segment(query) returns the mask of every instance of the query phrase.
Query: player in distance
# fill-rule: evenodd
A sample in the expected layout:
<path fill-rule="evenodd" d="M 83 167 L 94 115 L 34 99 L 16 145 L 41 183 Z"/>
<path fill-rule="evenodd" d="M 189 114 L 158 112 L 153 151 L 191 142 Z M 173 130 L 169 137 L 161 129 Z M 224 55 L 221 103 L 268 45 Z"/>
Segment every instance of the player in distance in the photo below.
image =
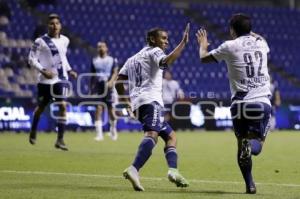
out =
<path fill-rule="evenodd" d="M 64 142 L 64 136 L 66 121 L 66 105 L 65 98 L 67 97 L 69 89 L 68 78 L 69 74 L 72 78 L 77 78 L 77 73 L 73 71 L 69 64 L 66 56 L 69 39 L 65 36 L 61 34 L 62 24 L 61 26 L 60 17 L 56 14 L 50 14 L 48 17 L 48 33 L 36 39 L 29 53 L 29 64 L 40 72 L 38 86 L 38 105 L 35 109 L 29 137 L 29 141 L 32 145 L 36 144 L 37 127 L 41 114 L 49 103 L 54 101 L 58 103 L 59 109 L 59 113 L 57 121 L 57 139 L 55 145 L 56 148 L 63 150 L 68 150 L 68 149 Z"/>

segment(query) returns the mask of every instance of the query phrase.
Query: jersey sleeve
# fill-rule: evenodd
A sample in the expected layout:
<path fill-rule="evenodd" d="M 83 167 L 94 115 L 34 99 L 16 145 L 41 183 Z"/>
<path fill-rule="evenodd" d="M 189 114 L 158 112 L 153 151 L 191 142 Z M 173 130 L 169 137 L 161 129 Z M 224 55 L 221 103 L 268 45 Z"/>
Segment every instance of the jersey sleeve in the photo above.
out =
<path fill-rule="evenodd" d="M 228 44 L 225 42 L 223 43 L 217 48 L 210 51 L 209 54 L 212 55 L 217 62 L 221 62 L 221 61 L 226 59 L 228 54 L 229 48 L 228 49 Z"/>
<path fill-rule="evenodd" d="M 120 75 L 128 76 L 128 71 L 127 62 L 126 62 L 119 72 L 119 76 Z"/>
<path fill-rule="evenodd" d="M 73 70 L 72 69 L 69 63 L 66 55 L 67 53 L 68 46 L 70 42 L 70 40 L 66 37 L 65 36 L 66 39 L 65 44 L 66 52 L 63 56 L 62 54 L 62 58 L 60 59 L 62 59 L 62 63 L 64 63 L 67 71 Z"/>
<path fill-rule="evenodd" d="M 114 58 L 113 65 L 113 70 L 115 68 L 119 68 L 119 63 L 117 58 Z"/>
<path fill-rule="evenodd" d="M 42 47 L 43 43 L 42 44 L 42 39 L 39 38 L 35 40 L 30 50 L 28 59 L 29 65 L 35 68 L 40 71 L 43 70 L 43 66 L 40 63 L 38 58 L 41 52 Z"/>
<path fill-rule="evenodd" d="M 167 68 L 167 64 L 165 62 L 164 64 L 164 59 L 167 55 L 163 52 L 163 50 L 158 47 L 157 47 L 155 48 L 154 48 L 150 54 L 151 59 L 152 59 L 157 66 L 162 69 L 163 69 Z"/>
<path fill-rule="evenodd" d="M 268 44 L 266 40 L 264 40 L 266 46 L 265 49 L 266 47 L 266 52 L 269 53 L 270 51 L 269 45 Z"/>

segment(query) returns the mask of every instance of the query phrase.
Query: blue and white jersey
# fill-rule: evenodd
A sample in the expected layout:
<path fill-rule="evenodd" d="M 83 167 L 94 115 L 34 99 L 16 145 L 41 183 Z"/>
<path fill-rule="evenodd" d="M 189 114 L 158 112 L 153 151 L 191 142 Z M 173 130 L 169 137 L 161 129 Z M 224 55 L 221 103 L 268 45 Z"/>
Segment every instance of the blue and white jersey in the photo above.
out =
<path fill-rule="evenodd" d="M 149 104 L 154 101 L 158 102 L 161 106 L 165 106 L 163 104 L 162 96 L 163 68 L 167 66 L 162 62 L 166 56 L 164 52 L 158 47 L 153 47 L 147 46 L 133 56 L 129 58 L 121 69 L 119 74 L 123 75 L 128 76 L 129 93 L 133 111 L 145 104 Z"/>
<path fill-rule="evenodd" d="M 118 63 L 117 60 L 110 56 L 108 56 L 102 57 L 98 56 L 92 59 L 92 67 L 91 72 L 96 74 L 98 82 L 102 81 L 106 82 L 106 81 L 110 80 L 111 77 L 115 68 L 118 67 Z"/>
<path fill-rule="evenodd" d="M 241 36 L 233 40 L 226 41 L 217 48 L 209 52 L 218 62 L 224 60 L 227 65 L 231 92 L 234 103 L 239 102 L 259 101 L 264 102 L 270 104 L 269 97 L 271 95 L 270 86 L 270 79 L 268 71 L 267 61 L 268 61 L 267 55 L 270 50 L 267 43 L 263 38 L 259 37 L 255 37 L 251 35 L 244 35 L 246 36 Z"/>
<path fill-rule="evenodd" d="M 164 104 L 172 104 L 178 97 L 179 96 L 184 94 L 181 88 L 180 87 L 179 83 L 175 80 L 169 80 L 163 79 L 163 100 Z"/>
<path fill-rule="evenodd" d="M 40 73 L 38 78 L 39 83 L 48 84 L 53 84 L 62 80 L 68 80 L 68 72 L 71 68 L 66 56 L 67 50 L 69 44 L 69 40 L 65 35 L 60 35 L 59 38 L 50 38 L 46 33 L 45 35 L 36 39 L 30 51 L 29 56 L 29 64 L 39 70 L 46 69 L 51 71 L 56 75 L 51 79 L 47 79 Z"/>

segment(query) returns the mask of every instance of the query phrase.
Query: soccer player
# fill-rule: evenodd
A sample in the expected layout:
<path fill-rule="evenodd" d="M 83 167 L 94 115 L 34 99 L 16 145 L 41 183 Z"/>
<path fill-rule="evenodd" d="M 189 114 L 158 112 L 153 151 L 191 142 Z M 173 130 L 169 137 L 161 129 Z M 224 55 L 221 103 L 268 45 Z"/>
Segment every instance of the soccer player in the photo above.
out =
<path fill-rule="evenodd" d="M 176 135 L 168 123 L 164 121 L 162 113 L 163 109 L 162 91 L 163 69 L 165 69 L 175 61 L 180 55 L 188 41 L 189 29 L 189 23 L 184 32 L 183 38 L 174 50 L 166 56 L 165 51 L 168 45 L 168 35 L 165 29 L 155 28 L 148 31 L 146 40 L 148 45 L 141 50 L 136 54 L 128 59 L 120 71 L 117 79 L 116 88 L 119 95 L 119 102 L 127 105 L 129 113 L 137 118 L 142 123 L 144 132 L 144 137 L 139 146 L 138 151 L 132 164 L 123 173 L 124 177 L 132 183 L 134 190 L 139 191 L 144 191 L 139 179 L 139 171 L 150 157 L 157 142 L 159 136 L 164 140 L 165 144 L 164 153 L 169 167 L 168 174 L 168 179 L 179 187 L 186 187 L 189 185 L 186 179 L 181 175 L 177 169 Z M 128 97 L 125 97 L 124 85 L 123 81 L 128 80 L 130 101 Z"/>
<path fill-rule="evenodd" d="M 170 71 L 169 70 L 165 70 L 163 76 L 163 101 L 165 108 L 165 119 L 167 122 L 171 120 L 172 118 L 172 106 L 175 101 L 175 100 L 184 98 L 184 94 L 182 89 L 181 89 L 179 84 L 177 80 L 172 79 L 172 75 Z"/>
<path fill-rule="evenodd" d="M 265 139 L 269 128 L 269 123 L 271 111 L 271 106 L 269 98 L 271 94 L 270 89 L 270 78 L 268 72 L 267 64 L 269 48 L 265 39 L 251 31 L 252 26 L 250 17 L 243 14 L 234 14 L 231 18 L 229 23 L 232 40 L 226 41 L 217 48 L 209 52 L 208 49 L 207 33 L 205 29 L 200 29 L 196 34 L 199 45 L 199 54 L 202 63 L 217 62 L 225 60 L 228 70 L 228 74 L 232 96 L 231 112 L 233 120 L 233 125 L 238 144 L 237 160 L 246 185 L 246 194 L 256 194 L 256 187 L 252 175 L 252 161 L 251 156 L 260 154 Z"/>
<path fill-rule="evenodd" d="M 108 55 L 108 48 L 106 43 L 100 41 L 97 45 L 98 55 L 92 59 L 92 63 L 91 72 L 95 74 L 91 79 L 91 94 L 95 95 L 99 95 L 99 101 L 106 104 L 100 104 L 96 106 L 95 119 L 95 126 L 97 134 L 95 138 L 96 141 L 100 141 L 103 140 L 102 119 L 102 113 L 106 105 L 108 110 L 110 121 L 110 135 L 112 140 L 117 140 L 118 136 L 116 128 L 116 118 L 114 114 L 114 110 L 112 104 L 113 86 L 118 74 L 118 65 L 117 60 L 112 57 Z"/>
<path fill-rule="evenodd" d="M 271 99 L 272 111 L 270 125 L 270 129 L 271 131 L 276 129 L 276 112 L 278 108 L 281 104 L 281 98 L 279 89 L 277 81 L 274 80 L 271 75 L 271 91 L 272 95 Z"/>
<path fill-rule="evenodd" d="M 33 146 L 36 142 L 36 132 L 38 123 L 41 115 L 47 105 L 54 100 L 59 106 L 59 116 L 57 122 L 57 139 L 55 145 L 56 148 L 63 150 L 68 150 L 68 149 L 64 142 L 64 135 L 66 120 L 66 104 L 65 99 L 70 85 L 66 82 L 69 74 L 72 78 L 77 78 L 77 73 L 71 69 L 66 56 L 69 39 L 65 36 L 61 34 L 62 24 L 61 26 L 60 17 L 56 14 L 50 14 L 48 17 L 48 33 L 36 39 L 29 53 L 29 64 L 40 72 L 39 79 L 39 83 L 37 84 L 38 90 L 38 105 L 35 109 L 29 137 L 29 141 Z"/>

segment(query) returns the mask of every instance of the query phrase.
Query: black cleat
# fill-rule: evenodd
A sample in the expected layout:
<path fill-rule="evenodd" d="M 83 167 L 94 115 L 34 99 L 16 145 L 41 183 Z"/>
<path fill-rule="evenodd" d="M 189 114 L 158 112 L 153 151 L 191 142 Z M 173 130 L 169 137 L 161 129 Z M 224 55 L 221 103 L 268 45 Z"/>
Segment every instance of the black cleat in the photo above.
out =
<path fill-rule="evenodd" d="M 251 146 L 248 140 L 247 139 L 243 139 L 242 141 L 242 145 L 239 163 L 242 165 L 248 165 L 249 161 L 251 158 Z"/>
<path fill-rule="evenodd" d="M 254 184 L 249 187 L 246 187 L 246 194 L 256 194 L 256 188 Z"/>
<path fill-rule="evenodd" d="M 55 148 L 60 149 L 66 151 L 68 151 L 68 149 L 65 144 L 63 140 L 57 140 L 55 144 Z"/>
<path fill-rule="evenodd" d="M 36 141 L 36 132 L 31 131 L 29 135 L 29 143 L 33 145 L 35 145 Z"/>

